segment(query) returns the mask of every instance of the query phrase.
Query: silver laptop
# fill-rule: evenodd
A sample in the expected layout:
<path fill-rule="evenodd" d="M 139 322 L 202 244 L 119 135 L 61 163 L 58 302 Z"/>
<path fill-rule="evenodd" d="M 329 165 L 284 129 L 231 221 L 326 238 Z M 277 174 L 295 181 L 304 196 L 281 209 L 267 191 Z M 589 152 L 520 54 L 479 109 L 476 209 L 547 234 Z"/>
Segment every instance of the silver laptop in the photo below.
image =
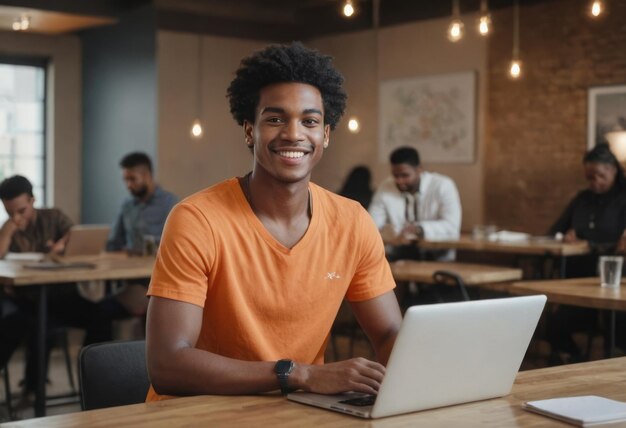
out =
<path fill-rule="evenodd" d="M 64 252 L 64 257 L 82 256 L 97 255 L 104 251 L 106 246 L 110 230 L 109 225 L 75 225 L 70 230 L 70 236 Z"/>
<path fill-rule="evenodd" d="M 386 374 L 373 404 L 367 402 L 374 397 L 356 393 L 350 393 L 331 396 L 302 392 L 288 394 L 288 399 L 307 404 L 366 418 L 377 418 L 503 396 L 509 393 L 546 301 L 546 295 L 531 296 L 415 306 L 408 308 L 386 368 Z"/>

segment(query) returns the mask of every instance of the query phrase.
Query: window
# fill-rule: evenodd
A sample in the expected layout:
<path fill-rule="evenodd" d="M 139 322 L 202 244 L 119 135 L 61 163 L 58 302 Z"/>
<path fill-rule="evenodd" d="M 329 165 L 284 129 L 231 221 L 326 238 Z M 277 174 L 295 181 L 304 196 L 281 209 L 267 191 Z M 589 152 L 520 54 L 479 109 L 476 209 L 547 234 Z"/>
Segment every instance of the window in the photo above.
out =
<path fill-rule="evenodd" d="M 42 61 L 6 61 L 0 58 L 0 181 L 15 174 L 23 175 L 29 179 L 33 185 L 33 192 L 36 199 L 35 205 L 39 207 L 46 205 L 46 160 L 45 121 L 46 67 Z M 3 223 L 7 217 L 4 209 L 0 209 L 0 219 Z"/>

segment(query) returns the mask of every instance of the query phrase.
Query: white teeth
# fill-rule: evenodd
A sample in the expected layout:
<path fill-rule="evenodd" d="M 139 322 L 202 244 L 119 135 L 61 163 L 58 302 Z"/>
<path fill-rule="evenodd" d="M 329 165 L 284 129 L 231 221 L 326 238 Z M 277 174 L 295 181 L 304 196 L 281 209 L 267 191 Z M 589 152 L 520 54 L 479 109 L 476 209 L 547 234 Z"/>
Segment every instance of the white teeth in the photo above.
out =
<path fill-rule="evenodd" d="M 304 152 L 294 151 L 282 151 L 278 152 L 278 154 L 283 157 L 292 158 L 300 158 L 304 156 L 305 154 Z"/>

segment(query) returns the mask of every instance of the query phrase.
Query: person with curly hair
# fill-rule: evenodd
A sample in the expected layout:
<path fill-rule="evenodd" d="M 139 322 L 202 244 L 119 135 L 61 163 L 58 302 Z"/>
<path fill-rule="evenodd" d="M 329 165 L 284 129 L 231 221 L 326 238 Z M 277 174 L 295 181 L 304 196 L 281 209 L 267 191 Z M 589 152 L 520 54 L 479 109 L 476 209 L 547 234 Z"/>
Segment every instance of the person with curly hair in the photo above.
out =
<path fill-rule="evenodd" d="M 310 181 L 311 173 L 329 146 L 331 129 L 335 128 L 345 109 L 346 99 L 341 74 L 333 67 L 331 59 L 298 43 L 269 46 L 243 60 L 227 92 L 233 117 L 243 129 L 244 142 L 253 153 L 253 170 L 242 177 L 232 178 L 190 196 L 175 207 L 167 220 L 149 290 L 150 299 L 147 326 L 147 364 L 152 384 L 146 400 L 153 401 L 173 395 L 222 394 L 249 394 L 279 389 L 284 393 L 296 389 L 329 394 L 352 391 L 376 394 L 384 375 L 385 366 L 400 326 L 401 315 L 393 289 L 395 285 L 376 226 L 360 204 L 325 190 Z M 359 358 L 324 364 L 324 354 L 333 321 L 345 297 L 376 351 L 377 361 Z"/>

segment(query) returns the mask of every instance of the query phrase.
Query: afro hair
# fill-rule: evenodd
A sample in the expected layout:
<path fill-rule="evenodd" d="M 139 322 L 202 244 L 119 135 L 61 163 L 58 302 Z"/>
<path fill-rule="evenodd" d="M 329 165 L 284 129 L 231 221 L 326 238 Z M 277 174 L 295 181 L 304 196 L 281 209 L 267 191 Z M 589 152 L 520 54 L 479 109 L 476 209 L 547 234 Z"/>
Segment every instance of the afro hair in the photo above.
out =
<path fill-rule="evenodd" d="M 335 128 L 345 110 L 347 96 L 342 86 L 344 77 L 332 66 L 332 57 L 321 54 L 317 51 L 307 48 L 298 42 L 294 42 L 289 45 L 271 45 L 243 59 L 237 72 L 227 91 L 231 113 L 239 125 L 243 125 L 244 121 L 254 122 L 256 109 L 258 105 L 261 89 L 274 83 L 291 82 L 308 84 L 317 88 L 321 92 L 324 108 L 324 123 L 330 125 L 331 130 Z"/>

